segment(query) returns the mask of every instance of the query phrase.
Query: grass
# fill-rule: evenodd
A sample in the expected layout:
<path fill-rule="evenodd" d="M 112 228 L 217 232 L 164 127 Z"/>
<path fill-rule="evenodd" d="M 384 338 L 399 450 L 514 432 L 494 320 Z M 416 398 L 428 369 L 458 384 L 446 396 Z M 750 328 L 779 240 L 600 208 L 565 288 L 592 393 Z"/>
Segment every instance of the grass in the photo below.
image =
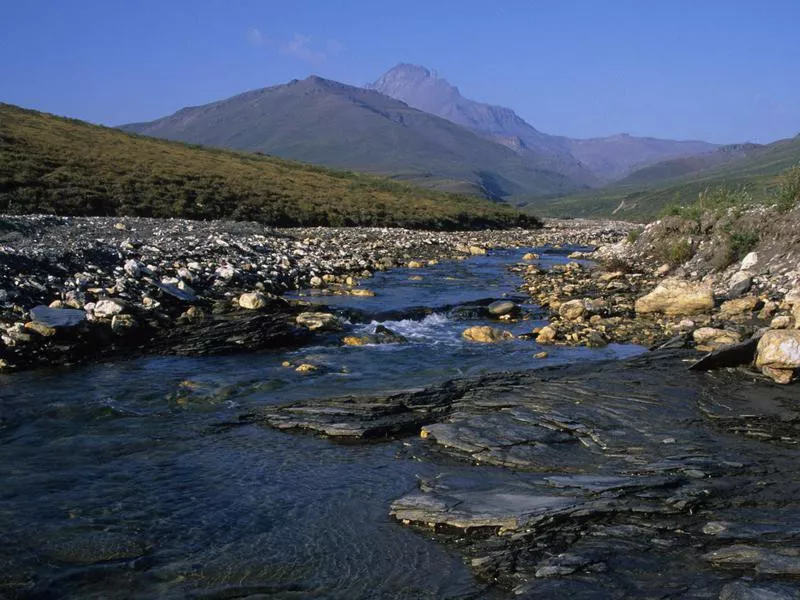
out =
<path fill-rule="evenodd" d="M 557 198 L 533 199 L 525 203 L 516 202 L 525 209 L 549 216 L 595 217 L 607 217 L 613 214 L 616 218 L 644 222 L 654 219 L 669 206 L 688 206 L 694 204 L 702 193 L 712 193 L 721 188 L 730 192 L 745 191 L 749 196 L 748 202 L 765 204 L 776 203 L 787 172 L 800 162 L 800 136 L 778 141 L 750 151 L 747 156 L 689 174 L 645 183 L 626 183 Z M 795 199 L 789 193 L 783 203 L 790 203 L 796 200 L 796 193 L 800 188 L 800 175 L 796 174 Z"/>
<path fill-rule="evenodd" d="M 227 151 L 153 139 L 0 103 L 0 211 L 11 213 L 46 213 L 64 215 L 139 216 L 253 220 L 276 226 L 396 226 L 430 229 L 460 229 L 534 227 L 540 226 L 538 218 L 522 214 L 510 207 L 459 194 L 435 192 L 383 178 L 310 165 L 249 152 Z"/>

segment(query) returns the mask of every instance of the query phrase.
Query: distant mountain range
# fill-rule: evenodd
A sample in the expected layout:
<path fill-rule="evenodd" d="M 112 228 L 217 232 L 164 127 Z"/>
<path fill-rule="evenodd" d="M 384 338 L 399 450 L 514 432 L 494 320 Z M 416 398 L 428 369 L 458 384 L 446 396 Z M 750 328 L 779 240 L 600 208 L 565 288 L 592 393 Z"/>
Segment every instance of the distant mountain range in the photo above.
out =
<path fill-rule="evenodd" d="M 360 88 L 313 76 L 304 80 L 256 90 L 203 106 L 183 108 L 174 114 L 154 121 L 121 126 L 124 131 L 190 143 L 257 152 L 334 167 L 385 175 L 430 188 L 478 194 L 496 201 L 524 197 L 561 196 L 600 186 L 626 176 L 638 168 L 667 159 L 709 153 L 717 147 L 706 142 L 661 140 L 623 135 L 602 138 L 579 140 L 541 133 L 508 108 L 489 105 L 464 98 L 456 88 L 424 67 L 402 64 L 391 69 L 373 84 Z"/>
<path fill-rule="evenodd" d="M 377 92 L 313 76 L 304 80 L 252 91 L 204 106 L 185 108 L 170 116 L 151 122 L 122 126 L 125 131 L 190 143 L 253 151 L 334 167 L 386 175 L 442 190 L 475 193 L 497 200 L 526 193 L 547 195 L 562 194 L 588 187 L 589 174 L 585 182 L 553 170 L 549 158 L 523 157 L 505 146 L 495 143 L 443 118 L 412 108 L 402 102 Z"/>
<path fill-rule="evenodd" d="M 785 170 L 800 163 L 800 135 L 767 144 L 738 144 L 722 147 L 711 153 L 664 161 L 648 166 L 609 186 L 558 198 L 531 198 L 526 202 L 520 201 L 516 203 L 537 214 L 577 217 L 601 217 L 613 215 L 621 219 L 648 221 L 656 217 L 669 204 L 690 204 L 696 201 L 700 193 L 720 187 L 731 190 L 744 189 L 755 202 L 770 202 L 774 200 L 779 177 Z"/>
<path fill-rule="evenodd" d="M 597 181 L 611 181 L 619 179 L 640 168 L 670 158 L 708 153 L 716 149 L 716 145 L 700 141 L 675 141 L 622 134 L 603 138 L 577 139 L 546 134 L 537 130 L 520 117 L 512 109 L 477 102 L 463 97 L 457 88 L 425 67 L 400 63 L 367 87 L 397 99 L 426 112 L 437 115 L 475 131 L 524 155 L 530 154 L 550 156 L 555 170 L 571 174 L 589 171 Z"/>

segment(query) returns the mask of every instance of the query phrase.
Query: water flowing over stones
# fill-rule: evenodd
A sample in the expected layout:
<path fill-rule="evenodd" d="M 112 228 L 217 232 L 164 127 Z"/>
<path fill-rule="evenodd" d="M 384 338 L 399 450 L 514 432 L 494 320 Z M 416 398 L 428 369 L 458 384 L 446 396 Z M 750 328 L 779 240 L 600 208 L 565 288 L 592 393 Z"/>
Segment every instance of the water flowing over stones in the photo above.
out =
<path fill-rule="evenodd" d="M 418 457 L 441 465 L 441 472 L 392 504 L 390 514 L 403 523 L 430 531 L 443 543 L 457 542 L 478 575 L 529 597 L 591 588 L 595 597 L 648 597 L 669 588 L 684 598 L 689 590 L 701 597 L 743 597 L 749 588 L 737 579 L 742 571 L 760 574 L 756 589 L 783 589 L 797 595 L 799 589 L 782 578 L 795 576 L 798 561 L 794 530 L 788 523 L 800 524 L 800 503 L 784 487 L 787 473 L 796 469 L 800 403 L 785 403 L 780 392 L 738 371 L 708 375 L 683 371 L 686 352 L 662 351 L 621 363 L 594 364 L 516 374 L 491 375 L 410 394 L 296 403 L 246 417 L 281 429 L 309 429 L 337 439 L 419 434 L 410 451 Z"/>

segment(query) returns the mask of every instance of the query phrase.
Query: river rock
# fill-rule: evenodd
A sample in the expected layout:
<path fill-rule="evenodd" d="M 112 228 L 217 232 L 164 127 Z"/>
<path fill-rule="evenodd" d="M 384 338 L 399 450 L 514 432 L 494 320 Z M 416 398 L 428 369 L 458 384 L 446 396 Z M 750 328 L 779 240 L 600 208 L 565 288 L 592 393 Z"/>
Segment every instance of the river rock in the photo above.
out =
<path fill-rule="evenodd" d="M 86 313 L 82 310 L 63 308 L 56 309 L 41 305 L 30 309 L 30 315 L 32 320 L 47 326 L 55 328 L 68 328 L 76 326 L 86 321 Z"/>
<path fill-rule="evenodd" d="M 754 312 L 758 307 L 761 301 L 757 296 L 748 296 L 740 298 L 724 301 L 720 308 L 720 318 L 729 318 Z"/>
<path fill-rule="evenodd" d="M 302 312 L 296 316 L 296 323 L 301 326 L 313 331 L 335 331 L 341 328 L 341 322 L 336 316 L 330 313 L 320 312 Z"/>
<path fill-rule="evenodd" d="M 559 314 L 563 319 L 570 320 L 576 320 L 582 317 L 586 314 L 586 306 L 584 300 L 580 299 L 575 299 L 563 303 L 559 308 Z"/>
<path fill-rule="evenodd" d="M 685 315 L 698 314 L 711 310 L 714 306 L 713 292 L 710 285 L 699 283 L 694 283 L 680 279 L 672 278 L 662 282 L 650 293 L 636 300 L 635 309 L 638 314 L 661 313 L 668 315 Z"/>
<path fill-rule="evenodd" d="M 119 335 L 123 335 L 132 329 L 136 327 L 137 323 L 133 316 L 128 314 L 119 314 L 112 317 L 111 326 L 112 331 L 113 331 Z"/>
<path fill-rule="evenodd" d="M 263 294 L 259 292 L 247 292 L 240 295 L 238 299 L 238 303 L 241 308 L 252 310 L 259 310 L 268 305 L 268 298 Z"/>
<path fill-rule="evenodd" d="M 528 252 L 530 253 L 527 253 L 522 256 L 522 260 L 530 261 L 534 260 L 538 260 L 540 258 L 539 254 Z"/>
<path fill-rule="evenodd" d="M 422 268 L 425 266 L 422 262 L 414 260 L 407 262 L 407 267 L 413 269 L 417 269 Z"/>
<path fill-rule="evenodd" d="M 462 332 L 462 337 L 467 340 L 475 342 L 487 343 L 491 343 L 514 339 L 513 333 L 497 328 L 489 326 L 474 326 L 467 329 Z"/>
<path fill-rule="evenodd" d="M 517 305 L 513 302 L 506 300 L 498 300 L 488 305 L 487 309 L 490 315 L 495 316 L 501 316 L 509 314 L 513 312 L 517 309 Z"/>
<path fill-rule="evenodd" d="M 487 252 L 485 248 L 479 246 L 471 245 L 470 245 L 468 249 L 470 254 L 474 256 L 479 255 L 485 255 Z"/>
<path fill-rule="evenodd" d="M 757 265 L 759 258 L 757 252 L 750 252 L 742 259 L 740 267 L 741 270 L 747 270 L 751 269 Z"/>
<path fill-rule="evenodd" d="M 31 321 L 24 324 L 25 329 L 35 332 L 43 337 L 53 337 L 56 333 L 56 329 L 37 321 Z"/>
<path fill-rule="evenodd" d="M 374 291 L 368 289 L 360 288 L 355 288 L 348 291 L 348 295 L 359 297 L 373 297 L 376 295 Z"/>
<path fill-rule="evenodd" d="M 764 548 L 741 544 L 724 547 L 706 554 L 702 558 L 718 567 L 726 567 L 736 569 L 753 569 L 756 573 L 790 576 L 800 576 L 800 552 L 795 548 L 780 547 Z"/>
<path fill-rule="evenodd" d="M 755 366 L 761 369 L 763 373 L 779 383 L 789 383 L 794 375 L 795 371 L 800 365 L 800 330 L 768 330 L 762 337 L 758 344 Z"/>
<path fill-rule="evenodd" d="M 554 325 L 547 325 L 540 329 L 535 341 L 539 344 L 554 344 L 556 340 L 557 330 Z"/>
<path fill-rule="evenodd" d="M 793 327 L 794 323 L 794 317 L 786 315 L 781 315 L 773 318 L 769 325 L 770 329 L 789 329 Z"/>
<path fill-rule="evenodd" d="M 126 311 L 126 305 L 123 301 L 115 299 L 101 299 L 96 302 L 93 311 L 95 316 L 103 318 L 112 317 Z"/>
<path fill-rule="evenodd" d="M 737 332 L 728 330 L 709 327 L 701 327 L 693 332 L 693 338 L 698 350 L 704 351 L 708 352 L 730 344 L 735 344 L 741 341 L 741 336 Z"/>

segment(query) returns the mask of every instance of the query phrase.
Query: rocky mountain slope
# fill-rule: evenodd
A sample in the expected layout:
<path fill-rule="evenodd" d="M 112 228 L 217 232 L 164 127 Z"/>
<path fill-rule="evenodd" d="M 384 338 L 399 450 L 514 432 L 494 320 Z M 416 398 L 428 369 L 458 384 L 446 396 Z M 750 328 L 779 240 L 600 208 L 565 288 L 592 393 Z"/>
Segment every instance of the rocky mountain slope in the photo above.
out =
<path fill-rule="evenodd" d="M 367 87 L 401 100 L 414 107 L 460 124 L 508 146 L 523 155 L 532 153 L 550 155 L 554 168 L 572 174 L 591 172 L 596 182 L 619 179 L 639 168 L 665 159 L 706 153 L 715 149 L 715 145 L 699 141 L 679 141 L 634 137 L 625 134 L 593 139 L 576 139 L 546 134 L 537 130 L 509 108 L 484 104 L 463 97 L 457 88 L 427 68 L 415 65 L 399 64 Z"/>
<path fill-rule="evenodd" d="M 435 192 L 376 177 L 340 171 L 249 153 L 189 147 L 184 144 L 136 136 L 110 129 L 0 103 L 0 213 L 47 213 L 63 215 L 133 216 L 252 220 L 271 225 L 353 225 L 406 226 L 433 229 L 467 229 L 538 224 L 506 205 L 465 196 Z"/>
<path fill-rule="evenodd" d="M 474 193 L 496 199 L 527 193 L 539 195 L 567 193 L 587 186 L 588 180 L 579 180 L 554 170 L 548 157 L 522 156 L 445 119 L 410 107 L 404 103 L 372 90 L 362 89 L 313 76 L 304 80 L 252 91 L 203 106 L 185 108 L 170 116 L 151 122 L 122 126 L 125 131 L 190 143 L 268 153 L 286 158 L 363 172 L 385 174 L 433 188 Z"/>

